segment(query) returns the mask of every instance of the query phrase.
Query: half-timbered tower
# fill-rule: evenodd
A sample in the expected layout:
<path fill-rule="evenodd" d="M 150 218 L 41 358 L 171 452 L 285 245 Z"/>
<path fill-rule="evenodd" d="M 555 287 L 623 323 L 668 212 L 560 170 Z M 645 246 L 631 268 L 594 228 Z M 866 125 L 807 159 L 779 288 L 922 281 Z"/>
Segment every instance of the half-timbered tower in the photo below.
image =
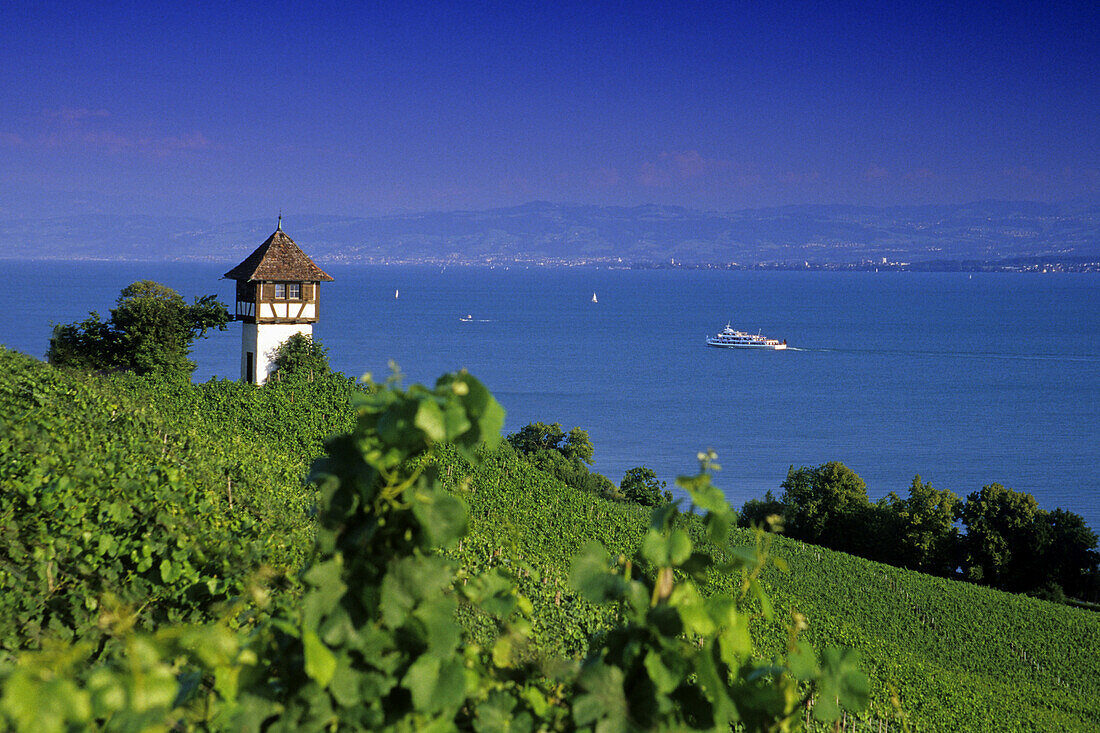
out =
<path fill-rule="evenodd" d="M 312 336 L 312 325 L 317 322 L 319 314 L 319 282 L 334 279 L 318 267 L 281 228 L 281 219 L 274 233 L 242 262 L 223 276 L 236 282 L 235 319 L 243 322 L 241 361 L 242 381 L 263 384 L 274 369 L 275 350 L 296 332 Z"/>

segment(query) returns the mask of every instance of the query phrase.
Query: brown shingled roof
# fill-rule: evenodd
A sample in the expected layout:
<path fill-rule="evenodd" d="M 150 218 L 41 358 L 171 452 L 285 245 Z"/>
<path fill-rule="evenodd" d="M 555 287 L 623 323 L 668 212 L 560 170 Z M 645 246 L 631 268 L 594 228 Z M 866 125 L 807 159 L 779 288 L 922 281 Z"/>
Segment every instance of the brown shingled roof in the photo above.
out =
<path fill-rule="evenodd" d="M 228 279 L 244 281 L 334 281 L 332 277 L 318 267 L 298 246 L 294 241 L 279 228 L 262 244 L 243 261 L 223 276 Z"/>

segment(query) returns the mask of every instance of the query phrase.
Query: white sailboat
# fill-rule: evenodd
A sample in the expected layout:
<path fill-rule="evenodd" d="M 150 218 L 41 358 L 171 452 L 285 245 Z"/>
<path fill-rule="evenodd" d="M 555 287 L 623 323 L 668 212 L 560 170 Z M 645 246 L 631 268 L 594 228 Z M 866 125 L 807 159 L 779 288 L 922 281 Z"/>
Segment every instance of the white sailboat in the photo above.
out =
<path fill-rule="evenodd" d="M 397 299 L 399 298 L 399 289 L 395 289 L 395 291 L 394 298 Z"/>
<path fill-rule="evenodd" d="M 597 296 L 595 292 L 593 292 L 591 300 L 592 303 L 598 303 L 598 301 Z"/>

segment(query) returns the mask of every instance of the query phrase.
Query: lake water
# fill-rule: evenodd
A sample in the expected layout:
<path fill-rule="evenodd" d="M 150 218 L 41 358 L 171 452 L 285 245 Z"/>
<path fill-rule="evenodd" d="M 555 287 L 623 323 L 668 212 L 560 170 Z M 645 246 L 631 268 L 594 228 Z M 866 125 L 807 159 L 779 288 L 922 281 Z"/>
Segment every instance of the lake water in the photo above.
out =
<path fill-rule="evenodd" d="M 508 431 L 535 420 L 586 428 L 595 446 L 595 468 L 617 481 L 630 466 L 649 465 L 665 481 L 695 470 L 697 451 L 714 447 L 724 468 L 715 479 L 735 505 L 779 486 L 789 467 L 841 460 L 863 477 L 873 499 L 894 491 L 904 496 L 914 475 L 963 495 L 994 481 L 1035 495 L 1043 508 L 1065 507 L 1100 529 L 1100 280 L 1092 275 L 655 271 L 331 266 L 336 282 L 323 284 L 317 337 L 329 347 L 334 368 L 356 375 L 369 371 L 382 377 L 393 359 L 411 381 L 431 382 L 442 372 L 464 367 L 484 381 L 508 410 Z M 233 284 L 218 277 L 233 264 L 9 263 L 9 317 L 0 328 L 0 344 L 38 356 L 45 354 L 52 322 L 76 321 L 94 309 L 106 314 L 122 287 L 139 278 L 160 280 L 190 297 L 213 292 L 230 303 Z M 239 376 L 240 325 L 196 344 L 197 379 Z M 727 324 L 789 341 L 786 353 L 705 348 L 704 337 Z"/>

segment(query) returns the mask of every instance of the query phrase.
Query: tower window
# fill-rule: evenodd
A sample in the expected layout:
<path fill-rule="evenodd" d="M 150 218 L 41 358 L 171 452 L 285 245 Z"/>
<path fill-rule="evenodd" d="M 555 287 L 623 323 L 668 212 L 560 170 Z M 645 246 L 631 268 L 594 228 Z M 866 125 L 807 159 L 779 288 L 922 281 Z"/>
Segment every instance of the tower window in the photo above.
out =
<path fill-rule="evenodd" d="M 286 283 L 275 283 L 275 299 L 286 299 Z"/>
<path fill-rule="evenodd" d="M 287 299 L 297 300 L 301 298 L 301 283 L 287 283 Z"/>

